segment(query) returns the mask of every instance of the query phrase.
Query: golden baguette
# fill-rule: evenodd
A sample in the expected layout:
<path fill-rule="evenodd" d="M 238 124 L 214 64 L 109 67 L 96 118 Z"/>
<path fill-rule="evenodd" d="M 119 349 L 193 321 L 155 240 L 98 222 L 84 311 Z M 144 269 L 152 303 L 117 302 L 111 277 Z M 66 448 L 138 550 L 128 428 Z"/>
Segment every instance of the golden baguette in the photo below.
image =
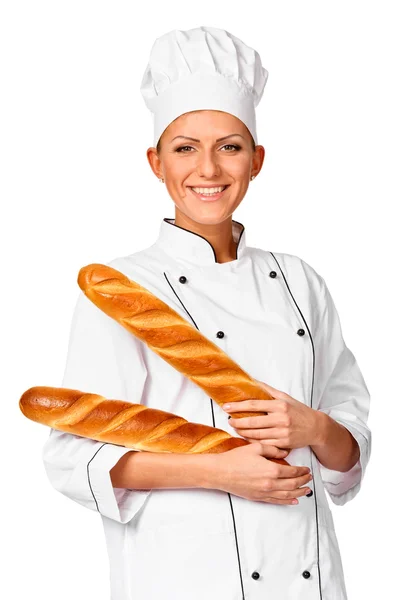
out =
<path fill-rule="evenodd" d="M 236 363 L 219 347 L 202 334 L 177 312 L 151 292 L 112 267 L 101 264 L 91 264 L 80 269 L 78 276 L 78 285 L 84 293 L 95 305 L 142 341 L 153 351 L 205 391 L 207 395 L 220 405 L 229 402 L 241 401 L 249 399 L 275 399 L 262 386 L 261 382 L 253 378 Z M 235 418 L 251 416 L 264 416 L 268 412 L 242 411 L 233 413 Z"/>
<path fill-rule="evenodd" d="M 232 436 L 223 430 L 206 425 L 190 422 L 172 413 L 119 400 L 111 400 L 99 395 L 87 393 L 74 389 L 40 386 L 36 386 L 25 391 L 19 401 L 20 410 L 27 418 L 58 430 L 99 441 L 106 442 L 138 450 L 151 452 L 199 454 L 204 453 L 220 453 L 251 443 L 242 438 Z M 289 465 L 284 459 L 270 458 L 276 463 Z"/>

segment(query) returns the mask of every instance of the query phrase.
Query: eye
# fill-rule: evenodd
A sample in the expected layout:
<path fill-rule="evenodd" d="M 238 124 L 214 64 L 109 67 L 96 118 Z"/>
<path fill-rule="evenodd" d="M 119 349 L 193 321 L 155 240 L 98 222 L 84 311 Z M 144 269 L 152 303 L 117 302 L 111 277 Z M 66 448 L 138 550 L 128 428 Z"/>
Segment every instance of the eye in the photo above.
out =
<path fill-rule="evenodd" d="M 235 150 L 239 150 L 241 147 L 238 145 L 230 144 L 228 144 L 223 147 L 227 148 L 225 147 L 230 147 L 234 149 Z"/>
<path fill-rule="evenodd" d="M 176 152 L 181 152 L 183 149 L 188 148 L 193 148 L 190 146 L 182 146 L 178 148 L 177 147 Z"/>

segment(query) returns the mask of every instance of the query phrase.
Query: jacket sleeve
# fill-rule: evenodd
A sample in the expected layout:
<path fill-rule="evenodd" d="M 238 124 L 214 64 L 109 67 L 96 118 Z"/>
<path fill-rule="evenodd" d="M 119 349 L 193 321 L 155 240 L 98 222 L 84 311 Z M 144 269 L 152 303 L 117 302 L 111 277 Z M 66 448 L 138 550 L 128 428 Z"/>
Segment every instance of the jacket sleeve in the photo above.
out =
<path fill-rule="evenodd" d="M 341 472 L 329 469 L 320 464 L 321 476 L 325 487 L 332 501 L 338 505 L 343 505 L 355 497 L 360 489 L 370 457 L 371 449 L 371 432 L 367 424 L 370 406 L 370 395 L 358 364 L 351 350 L 347 347 L 343 338 L 340 321 L 333 299 L 323 278 L 318 275 L 320 299 L 321 297 L 319 319 L 315 336 L 315 369 L 316 373 L 315 382 L 316 393 L 319 400 L 318 409 L 329 415 L 333 419 L 347 428 L 359 445 L 360 457 L 358 461 L 349 471 Z"/>
<path fill-rule="evenodd" d="M 80 291 L 73 314 L 65 369 L 61 387 L 99 394 L 109 399 L 118 399 L 136 403 L 143 403 L 147 372 L 142 353 L 141 342 L 117 322 L 102 311 Z M 131 520 L 143 505 L 151 490 L 140 490 L 113 488 L 110 476 L 110 471 L 123 455 L 132 449 L 79 436 L 50 428 L 50 433 L 45 443 L 42 455 L 46 473 L 53 487 L 67 497 L 86 507 L 120 523 L 125 523 Z"/>

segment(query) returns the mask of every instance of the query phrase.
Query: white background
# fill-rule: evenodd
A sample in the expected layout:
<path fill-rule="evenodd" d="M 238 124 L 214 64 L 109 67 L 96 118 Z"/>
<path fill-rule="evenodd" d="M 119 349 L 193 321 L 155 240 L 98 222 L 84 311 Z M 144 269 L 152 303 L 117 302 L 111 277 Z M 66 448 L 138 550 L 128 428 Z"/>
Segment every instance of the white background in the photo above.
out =
<path fill-rule="evenodd" d="M 270 75 L 257 113 L 259 142 L 266 148 L 265 164 L 233 217 L 245 225 L 248 245 L 301 256 L 325 278 L 339 311 L 345 340 L 357 359 L 372 396 L 369 424 L 373 433 L 373 451 L 360 495 L 343 507 L 332 506 L 343 561 L 349 600 L 363 600 L 393 597 L 397 579 L 398 498 L 396 445 L 398 426 L 398 222 L 393 215 L 398 203 L 398 22 L 395 2 L 342 1 L 226 2 L 153 2 L 139 5 L 124 1 L 14 1 L 2 2 L 0 18 L 1 234 L 1 297 L 2 394 L 1 473 L 2 478 L 1 545 L 6 552 L 0 595 L 9 600 L 32 597 L 42 600 L 108 600 L 108 562 L 100 515 L 68 500 L 49 486 L 41 460 L 41 450 L 50 430 L 23 417 L 17 403 L 24 390 L 37 385 L 59 386 L 63 375 L 72 311 L 78 294 L 77 273 L 82 266 L 135 252 L 154 243 L 163 217 L 174 217 L 174 204 L 148 166 L 145 150 L 152 145 L 152 123 L 139 89 L 153 41 L 168 31 L 205 25 L 225 28 L 258 51 Z"/>

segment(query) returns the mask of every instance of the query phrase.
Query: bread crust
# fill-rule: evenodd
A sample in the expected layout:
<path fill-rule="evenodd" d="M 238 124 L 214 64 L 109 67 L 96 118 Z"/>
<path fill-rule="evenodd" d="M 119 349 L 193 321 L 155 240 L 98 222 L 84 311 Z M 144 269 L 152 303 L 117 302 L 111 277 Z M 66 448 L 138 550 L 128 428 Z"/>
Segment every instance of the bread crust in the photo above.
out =
<path fill-rule="evenodd" d="M 186 454 L 221 453 L 251 443 L 242 438 L 231 436 L 228 432 L 206 425 L 189 422 L 184 418 L 168 412 L 116 399 L 108 399 L 103 396 L 66 388 L 36 386 L 30 388 L 23 393 L 19 401 L 20 410 L 27 418 L 58 430 L 99 441 L 106 442 L 142 451 L 165 453 L 182 453 Z M 276 463 L 289 465 L 284 459 L 270 458 Z"/>
<path fill-rule="evenodd" d="M 225 403 L 253 399 L 275 399 L 262 386 L 260 382 L 249 375 L 218 346 L 207 338 L 177 312 L 151 292 L 112 267 L 94 263 L 80 269 L 78 276 L 78 285 L 84 293 L 95 305 L 142 341 L 154 352 L 198 386 L 211 398 L 221 406 Z M 235 418 L 251 416 L 264 416 L 267 412 L 251 411 L 235 412 Z"/>

